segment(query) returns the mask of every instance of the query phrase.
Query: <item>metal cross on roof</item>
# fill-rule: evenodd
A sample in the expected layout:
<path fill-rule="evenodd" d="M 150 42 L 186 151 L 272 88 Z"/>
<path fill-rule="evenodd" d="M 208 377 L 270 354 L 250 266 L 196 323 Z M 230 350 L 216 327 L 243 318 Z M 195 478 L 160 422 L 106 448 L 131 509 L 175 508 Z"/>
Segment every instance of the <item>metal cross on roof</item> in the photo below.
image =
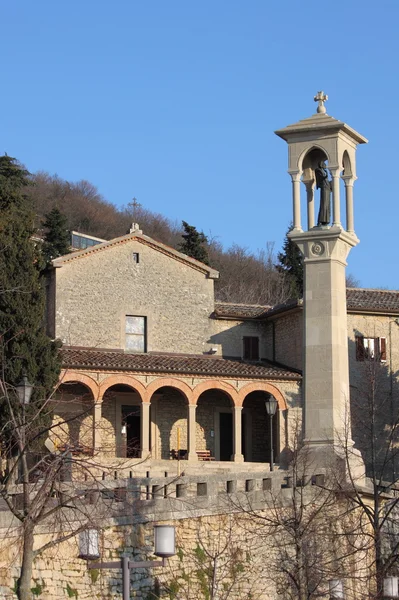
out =
<path fill-rule="evenodd" d="M 328 100 L 328 96 L 322 91 L 318 91 L 316 96 L 314 96 L 314 102 L 318 102 L 317 113 L 325 114 L 326 113 L 326 109 L 324 105 L 324 102 Z"/>

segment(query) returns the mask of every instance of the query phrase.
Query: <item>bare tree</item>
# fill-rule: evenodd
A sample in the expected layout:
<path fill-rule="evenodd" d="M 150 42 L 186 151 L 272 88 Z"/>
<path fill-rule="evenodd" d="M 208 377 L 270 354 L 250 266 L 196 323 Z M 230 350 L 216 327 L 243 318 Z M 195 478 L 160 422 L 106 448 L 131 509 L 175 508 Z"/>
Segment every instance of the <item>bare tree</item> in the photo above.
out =
<path fill-rule="evenodd" d="M 346 440 L 341 440 L 347 463 L 349 482 L 338 482 L 337 491 L 349 501 L 358 515 L 358 538 L 367 549 L 368 561 L 368 582 L 370 598 L 381 600 L 383 596 L 383 579 L 396 571 L 399 558 L 399 538 L 395 534 L 399 529 L 399 498 L 397 494 L 399 479 L 399 391 L 397 379 L 398 373 L 390 373 L 389 364 L 385 362 L 385 348 L 381 348 L 380 340 L 374 337 L 366 338 L 359 335 L 357 341 L 358 374 L 351 381 L 351 420 L 353 437 L 362 454 L 366 467 L 366 486 L 359 486 L 355 473 L 351 471 L 351 449 Z"/>
<path fill-rule="evenodd" d="M 11 513 L 20 524 L 22 552 L 20 576 L 17 585 L 18 600 L 31 600 L 32 572 L 35 558 L 47 550 L 75 536 L 81 531 L 98 526 L 110 510 L 110 494 L 103 495 L 106 483 L 98 474 L 104 470 L 94 454 L 93 447 L 84 448 L 75 441 L 67 440 L 57 446 L 51 442 L 51 437 L 61 439 L 59 432 L 77 422 L 81 423 L 85 416 L 92 412 L 93 403 L 86 403 L 85 407 L 71 412 L 67 418 L 59 418 L 48 426 L 42 425 L 48 420 L 43 418 L 43 413 L 53 414 L 55 400 L 51 397 L 40 403 L 40 407 L 27 422 L 25 415 L 24 403 L 20 404 L 16 390 L 0 380 L 0 397 L 7 403 L 10 419 L 7 428 L 12 427 L 12 437 L 7 436 L 8 442 L 3 449 L 2 456 L 7 455 L 6 466 L 3 470 L 0 483 L 0 496 Z M 39 547 L 34 547 L 35 532 L 39 526 L 44 526 L 49 533 L 48 539 Z"/>

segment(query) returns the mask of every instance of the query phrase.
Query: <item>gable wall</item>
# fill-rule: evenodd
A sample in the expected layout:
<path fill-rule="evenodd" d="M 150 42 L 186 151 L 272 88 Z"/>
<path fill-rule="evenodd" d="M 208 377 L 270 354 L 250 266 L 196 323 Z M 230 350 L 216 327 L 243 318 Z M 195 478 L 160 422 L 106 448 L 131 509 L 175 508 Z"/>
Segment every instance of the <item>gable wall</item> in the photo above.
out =
<path fill-rule="evenodd" d="M 147 316 L 147 351 L 191 353 L 201 353 L 209 349 L 209 316 L 213 310 L 213 279 L 207 279 L 206 275 L 135 240 L 78 258 L 56 269 L 56 335 L 69 345 L 108 348 L 125 348 L 125 315 Z M 139 252 L 139 265 L 133 261 L 132 252 Z"/>

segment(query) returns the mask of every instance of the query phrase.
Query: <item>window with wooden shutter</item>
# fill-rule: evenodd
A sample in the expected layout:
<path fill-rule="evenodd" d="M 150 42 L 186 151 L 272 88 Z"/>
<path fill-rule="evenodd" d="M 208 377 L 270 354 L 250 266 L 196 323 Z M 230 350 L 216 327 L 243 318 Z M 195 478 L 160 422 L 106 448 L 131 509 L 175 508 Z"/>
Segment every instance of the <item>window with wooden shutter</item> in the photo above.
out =
<path fill-rule="evenodd" d="M 246 360 L 259 360 L 259 338 L 252 336 L 244 336 L 243 339 L 243 358 Z"/>
<path fill-rule="evenodd" d="M 371 338 L 360 336 L 356 336 L 356 360 L 358 361 L 371 360 L 386 361 L 386 338 Z"/>
<path fill-rule="evenodd" d="M 380 338 L 380 361 L 385 361 L 387 360 L 386 345 L 386 338 L 382 337 L 384 338 Z"/>
<path fill-rule="evenodd" d="M 356 360 L 359 361 L 364 361 L 365 357 L 364 346 L 364 340 L 363 336 L 356 336 Z"/>

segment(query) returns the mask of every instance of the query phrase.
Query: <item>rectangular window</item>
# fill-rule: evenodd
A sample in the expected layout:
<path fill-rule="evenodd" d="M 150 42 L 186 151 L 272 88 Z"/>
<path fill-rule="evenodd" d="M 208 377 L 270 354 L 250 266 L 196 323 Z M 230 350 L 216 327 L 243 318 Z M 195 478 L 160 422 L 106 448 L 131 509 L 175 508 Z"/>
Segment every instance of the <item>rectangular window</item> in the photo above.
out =
<path fill-rule="evenodd" d="M 126 349 L 136 352 L 146 352 L 146 317 L 142 316 L 126 316 L 125 330 L 126 340 Z"/>
<path fill-rule="evenodd" d="M 356 360 L 360 361 L 369 360 L 377 360 L 382 362 L 386 361 L 386 338 L 383 337 L 379 338 L 369 338 L 361 336 L 356 336 Z"/>
<path fill-rule="evenodd" d="M 139 253 L 133 252 L 133 262 L 137 264 L 139 263 Z"/>
<path fill-rule="evenodd" d="M 259 337 L 254 337 L 244 336 L 243 339 L 243 358 L 246 360 L 259 360 Z"/>

